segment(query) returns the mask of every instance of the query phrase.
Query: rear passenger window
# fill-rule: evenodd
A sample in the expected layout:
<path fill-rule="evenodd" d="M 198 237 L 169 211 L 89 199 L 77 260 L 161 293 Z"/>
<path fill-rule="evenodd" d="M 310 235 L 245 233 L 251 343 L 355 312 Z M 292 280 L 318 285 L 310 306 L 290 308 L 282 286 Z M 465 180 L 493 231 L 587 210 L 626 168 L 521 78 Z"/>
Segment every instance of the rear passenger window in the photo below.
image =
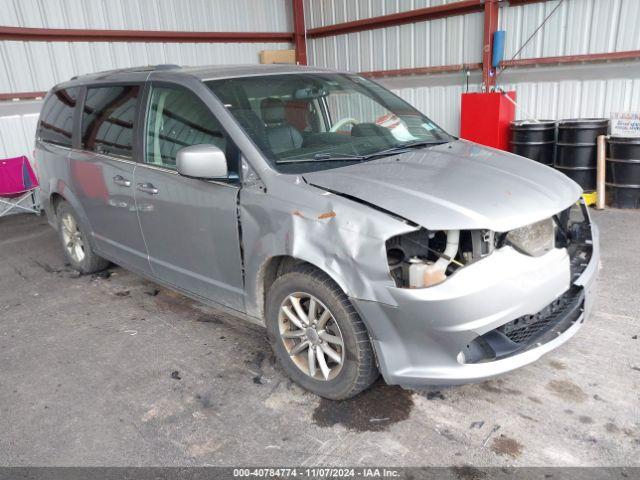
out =
<path fill-rule="evenodd" d="M 133 155 L 134 129 L 137 101 L 140 89 L 138 85 L 126 86 L 93 87 L 88 89 L 82 115 L 81 128 L 82 148 L 89 151 L 130 159 Z"/>
<path fill-rule="evenodd" d="M 37 136 L 43 141 L 62 146 L 68 147 L 72 147 L 73 117 L 74 111 L 77 101 L 78 94 L 80 89 L 76 86 L 75 88 L 61 89 L 54 92 L 48 98 L 42 110 L 38 126 L 38 132 Z"/>
<path fill-rule="evenodd" d="M 218 146 L 226 154 L 229 163 L 232 155 L 226 150 L 232 146 L 227 140 L 218 121 L 205 104 L 190 92 L 181 88 L 171 88 L 153 87 L 147 114 L 146 153 L 146 163 L 152 164 L 172 169 L 176 169 L 176 154 L 182 147 L 201 144 L 210 144 Z M 230 171 L 234 167 L 230 165 Z"/>

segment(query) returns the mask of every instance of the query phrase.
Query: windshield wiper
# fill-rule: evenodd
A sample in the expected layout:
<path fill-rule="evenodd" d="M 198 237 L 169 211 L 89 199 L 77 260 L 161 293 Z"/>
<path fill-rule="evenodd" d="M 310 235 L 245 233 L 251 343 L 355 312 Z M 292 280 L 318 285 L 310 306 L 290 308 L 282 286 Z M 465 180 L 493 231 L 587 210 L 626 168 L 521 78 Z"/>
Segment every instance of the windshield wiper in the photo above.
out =
<path fill-rule="evenodd" d="M 413 148 L 418 148 L 428 146 L 441 145 L 450 141 L 425 141 L 418 140 L 394 145 L 394 146 L 380 151 L 364 155 L 345 153 L 331 153 L 327 152 L 314 154 L 311 158 L 286 158 L 277 160 L 276 163 L 280 164 L 293 163 L 304 163 L 328 161 L 358 161 L 367 160 L 378 157 L 383 156 L 406 152 Z"/>
<path fill-rule="evenodd" d="M 365 158 L 363 155 L 346 153 L 317 153 L 313 155 L 313 159 L 317 161 L 328 160 L 359 160 Z"/>
<path fill-rule="evenodd" d="M 346 153 L 342 154 L 322 153 L 315 153 L 312 158 L 302 158 L 280 159 L 275 162 L 279 164 L 284 163 L 306 163 L 311 162 L 334 161 L 354 161 L 363 160 L 367 158 L 366 156 Z"/>
<path fill-rule="evenodd" d="M 398 153 L 403 153 L 413 148 L 419 148 L 429 146 L 439 145 L 449 143 L 449 141 L 425 141 L 418 140 L 395 145 L 394 146 L 383 150 L 366 155 L 364 159 L 368 159 L 380 156 L 390 155 Z"/>
<path fill-rule="evenodd" d="M 405 142 L 407 143 L 397 145 L 404 148 L 408 148 L 421 147 L 439 145 L 445 144 L 451 142 L 451 140 L 433 140 L 429 141 L 423 140 L 414 140 L 416 141 Z"/>

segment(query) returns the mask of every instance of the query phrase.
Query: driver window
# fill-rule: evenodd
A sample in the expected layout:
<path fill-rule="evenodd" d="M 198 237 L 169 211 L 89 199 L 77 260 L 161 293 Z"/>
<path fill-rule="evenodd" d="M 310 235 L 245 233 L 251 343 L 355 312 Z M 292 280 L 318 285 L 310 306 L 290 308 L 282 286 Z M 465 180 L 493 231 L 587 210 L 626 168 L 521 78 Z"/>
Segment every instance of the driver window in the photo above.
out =
<path fill-rule="evenodd" d="M 182 147 L 201 144 L 210 144 L 218 146 L 222 151 L 226 152 L 229 161 L 228 147 L 230 143 L 222 129 L 220 124 L 205 104 L 192 93 L 182 88 L 152 87 L 147 114 L 146 137 L 146 154 L 145 163 L 176 170 L 176 154 Z"/>

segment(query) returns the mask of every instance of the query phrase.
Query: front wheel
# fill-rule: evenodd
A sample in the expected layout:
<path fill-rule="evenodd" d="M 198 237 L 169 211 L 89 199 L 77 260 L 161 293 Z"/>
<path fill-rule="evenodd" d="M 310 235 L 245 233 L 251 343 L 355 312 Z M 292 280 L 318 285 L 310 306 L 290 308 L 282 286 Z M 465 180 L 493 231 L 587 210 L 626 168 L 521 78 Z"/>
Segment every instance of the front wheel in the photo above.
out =
<path fill-rule="evenodd" d="M 322 397 L 338 400 L 354 396 L 371 385 L 379 375 L 372 347 L 364 324 L 342 290 L 324 273 L 309 267 L 303 267 L 278 278 L 268 292 L 266 322 L 273 349 L 282 366 L 292 379 L 304 388 Z"/>

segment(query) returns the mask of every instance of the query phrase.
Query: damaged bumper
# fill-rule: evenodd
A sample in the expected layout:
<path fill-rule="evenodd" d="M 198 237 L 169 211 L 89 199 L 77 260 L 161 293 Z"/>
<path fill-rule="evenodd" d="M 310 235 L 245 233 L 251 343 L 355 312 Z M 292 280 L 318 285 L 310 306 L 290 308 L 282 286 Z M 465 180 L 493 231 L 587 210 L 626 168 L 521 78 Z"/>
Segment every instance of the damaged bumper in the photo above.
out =
<path fill-rule="evenodd" d="M 352 298 L 352 302 L 367 325 L 378 357 L 380 369 L 387 383 L 406 386 L 453 385 L 485 380 L 531 363 L 571 338 L 578 330 L 592 309 L 599 258 L 597 226 L 592 225 L 592 249 L 588 263 L 577 279 L 571 278 L 571 261 L 566 249 L 557 248 L 540 257 L 528 257 L 509 247 L 497 250 L 488 258 L 462 269 L 442 284 L 426 289 L 388 288 L 395 305 Z"/>

